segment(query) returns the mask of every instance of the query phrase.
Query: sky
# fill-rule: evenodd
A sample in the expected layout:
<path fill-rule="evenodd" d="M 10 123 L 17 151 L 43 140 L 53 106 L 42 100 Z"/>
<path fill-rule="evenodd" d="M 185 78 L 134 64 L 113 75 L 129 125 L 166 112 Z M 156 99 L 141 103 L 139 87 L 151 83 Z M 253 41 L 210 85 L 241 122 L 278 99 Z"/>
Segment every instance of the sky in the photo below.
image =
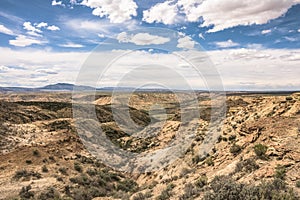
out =
<path fill-rule="evenodd" d="M 227 90 L 300 90 L 300 0 L 234 0 L 230 1 L 222 0 L 172 0 L 166 1 L 154 0 L 0 0 L 0 87 L 12 86 L 37 87 L 57 83 L 78 83 L 90 85 L 111 86 L 130 84 L 130 86 L 146 84 L 147 80 L 169 87 L 181 88 L 186 82 L 199 89 L 216 87 L 210 80 L 216 77 L 218 87 L 222 85 Z M 91 58 L 98 65 L 90 68 L 86 65 Z M 92 80 L 98 83 L 84 82 L 81 76 L 85 76 L 84 80 Z M 131 83 L 137 77 L 143 77 L 138 82 Z M 197 62 L 189 61 L 195 57 L 199 58 Z M 94 79 L 88 78 L 94 74 L 98 74 Z M 196 70 L 191 67 L 191 63 L 196 65 Z M 173 77 L 179 75 L 180 81 Z"/>

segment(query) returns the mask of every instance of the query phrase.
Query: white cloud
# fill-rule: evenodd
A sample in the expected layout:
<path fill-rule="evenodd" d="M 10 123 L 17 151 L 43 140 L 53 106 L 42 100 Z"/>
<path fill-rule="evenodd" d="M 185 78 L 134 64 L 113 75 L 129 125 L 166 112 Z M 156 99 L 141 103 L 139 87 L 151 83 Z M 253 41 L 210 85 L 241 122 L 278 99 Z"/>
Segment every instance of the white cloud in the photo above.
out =
<path fill-rule="evenodd" d="M 263 0 L 265 1 L 257 0 L 234 0 L 230 1 L 218 0 L 180 0 L 176 1 L 167 1 L 162 3 L 158 3 L 148 10 L 143 12 L 143 20 L 149 23 L 160 22 L 167 24 L 172 24 L 176 23 L 176 16 L 183 14 L 188 22 L 198 22 L 203 19 L 202 26 L 207 27 L 213 25 L 213 27 L 207 32 L 215 32 L 241 25 L 264 24 L 268 23 L 271 20 L 282 16 L 292 6 L 300 2 L 300 0 Z"/>
<path fill-rule="evenodd" d="M 205 38 L 203 34 L 204 33 L 199 33 L 198 37 L 199 35 L 199 39 L 200 38 L 204 40 L 205 40 Z"/>
<path fill-rule="evenodd" d="M 212 62 L 217 64 L 217 68 L 220 73 L 226 88 L 237 89 L 241 88 L 248 89 L 278 89 L 276 90 L 285 89 L 299 90 L 300 86 L 300 82 L 297 78 L 297 76 L 300 72 L 299 63 L 300 65 L 300 51 L 298 50 L 264 49 L 260 50 L 250 49 L 228 49 L 226 50 L 211 51 L 207 52 Z M 249 86 L 241 83 L 253 83 Z"/>
<path fill-rule="evenodd" d="M 104 38 L 106 36 L 103 34 L 98 34 L 99 39 L 100 38 Z"/>
<path fill-rule="evenodd" d="M 264 46 L 262 44 L 252 43 L 254 44 L 249 44 L 248 43 L 247 48 L 252 49 L 264 49 Z"/>
<path fill-rule="evenodd" d="M 154 45 L 163 44 L 168 42 L 171 40 L 168 38 L 155 35 L 152 35 L 148 33 L 140 33 L 129 35 L 125 32 L 120 32 L 122 33 L 118 34 L 117 39 L 120 43 L 126 43 L 130 42 L 135 44 L 138 45 L 147 45 L 156 44 Z"/>
<path fill-rule="evenodd" d="M 31 22 L 24 22 L 23 24 L 23 28 L 28 31 L 30 31 L 39 33 L 43 32 L 39 29 L 38 29 L 31 24 Z"/>
<path fill-rule="evenodd" d="M 47 27 L 48 25 L 48 24 L 44 22 L 41 22 L 35 26 L 38 28 Z"/>
<path fill-rule="evenodd" d="M 299 32 L 300 32 L 300 29 L 296 30 Z"/>
<path fill-rule="evenodd" d="M 53 6 L 64 6 L 62 7 L 66 6 L 61 2 L 63 1 L 59 1 L 53 0 L 51 4 Z"/>
<path fill-rule="evenodd" d="M 3 25 L 0 24 L 0 33 L 3 33 L 9 35 L 14 35 L 13 31 L 9 29 Z"/>
<path fill-rule="evenodd" d="M 287 89 L 300 89 L 300 83 L 299 77 L 300 71 L 300 50 L 277 49 L 279 50 L 269 49 L 258 50 L 250 49 L 226 49 L 224 50 L 210 51 L 206 52 L 210 59 L 216 66 L 224 83 L 225 89 L 250 89 L 254 90 L 261 89 L 276 89 L 280 90 Z M 29 86 L 39 86 L 51 83 L 64 82 L 74 83 L 81 65 L 89 55 L 89 53 L 79 52 L 54 52 L 42 50 L 15 50 L 0 47 L 0 64 L 6 72 L 1 75 L 1 85 L 12 86 L 16 85 Z M 182 74 L 190 81 L 196 85 L 202 80 L 197 76 L 193 78 L 190 68 L 182 68 L 187 65 L 177 57 L 172 54 L 159 54 L 143 52 L 134 52 L 120 60 L 117 60 L 114 66 L 108 69 L 106 79 L 103 84 L 110 86 L 116 85 L 121 78 L 131 69 L 130 67 L 137 63 L 153 63 L 156 61 L 168 66 Z M 114 57 L 114 52 L 99 52 L 99 62 L 103 59 Z M 8 70 L 8 66 L 20 66 L 21 62 L 23 70 Z M 177 52 L 184 56 L 193 54 L 193 51 L 186 51 L 184 55 L 182 52 Z M 168 79 L 169 74 L 163 74 L 162 78 Z M 44 74 L 43 79 L 39 76 L 42 72 Z M 175 81 L 173 81 L 176 86 L 180 86 Z M 200 51 L 200 56 L 204 53 Z"/>
<path fill-rule="evenodd" d="M 239 43 L 233 42 L 233 41 L 229 39 L 230 40 L 218 42 L 215 42 L 215 45 L 220 48 L 226 48 L 239 46 Z"/>
<path fill-rule="evenodd" d="M 32 31 L 28 31 L 27 34 L 35 37 L 42 37 L 42 35 Z"/>
<path fill-rule="evenodd" d="M 195 42 L 188 36 L 184 36 L 186 37 L 179 38 L 178 41 L 177 47 L 179 48 L 188 49 L 193 49 L 195 45 Z"/>
<path fill-rule="evenodd" d="M 80 48 L 85 47 L 83 45 L 70 42 L 67 42 L 69 43 L 59 45 L 59 46 L 69 48 Z"/>
<path fill-rule="evenodd" d="M 244 1 L 236 0 L 231 1 L 215 0 L 206 0 L 195 9 L 198 15 L 197 21 L 201 15 L 204 21 L 203 26 L 215 25 L 209 32 L 214 32 L 241 25 L 264 24 L 268 22 L 269 20 L 277 18 L 286 13 L 289 8 L 293 5 L 300 2 L 299 0 L 284 0 L 286 1 L 278 0 L 267 0 L 263 1 L 259 0 L 242 0 Z"/>
<path fill-rule="evenodd" d="M 14 40 L 9 40 L 9 44 L 14 46 L 23 47 L 29 46 L 33 44 L 42 44 L 47 43 L 47 41 L 41 40 L 40 40 L 33 38 L 22 35 L 18 35 Z"/>
<path fill-rule="evenodd" d="M 7 48 L 0 47 L 0 64 L 7 67 L 3 68 L 6 70 L 5 74 L 1 74 L 1 86 L 16 86 L 18 85 L 32 87 L 32 86 L 37 87 L 42 86 L 48 84 L 62 82 L 74 82 L 81 65 L 85 60 L 90 53 L 67 51 L 69 52 L 51 52 L 53 51 L 30 49 L 14 50 Z M 24 69 L 21 70 L 13 69 L 8 69 L 7 65 L 8 66 L 20 66 Z"/>
<path fill-rule="evenodd" d="M 143 21 L 150 23 L 156 22 L 158 23 L 171 24 L 175 23 L 177 19 L 176 19 L 178 15 L 177 14 L 178 11 L 177 6 L 176 4 L 172 3 L 172 1 L 164 1 L 166 2 L 156 4 L 148 10 L 143 11 Z"/>
<path fill-rule="evenodd" d="M 48 26 L 47 29 L 52 31 L 56 31 L 60 30 L 60 28 L 54 25 L 50 25 L 52 26 Z"/>
<path fill-rule="evenodd" d="M 263 30 L 262 29 L 261 34 L 267 34 L 273 32 L 269 29 L 267 30 Z"/>
<path fill-rule="evenodd" d="M 127 21 L 123 23 L 122 22 L 122 26 L 117 26 L 114 24 L 105 19 L 99 20 L 88 20 L 78 19 L 74 18 L 76 19 L 66 19 L 65 22 L 65 26 L 71 31 L 77 35 L 80 34 L 81 37 L 92 37 L 98 34 L 99 32 L 103 34 L 107 37 L 114 37 L 114 32 L 120 32 L 129 30 L 133 30 L 137 29 L 137 22 L 134 20 Z"/>
<path fill-rule="evenodd" d="M 122 23 L 126 21 L 131 19 L 132 17 L 137 15 L 137 4 L 132 0 L 115 0 L 107 1 L 109 0 L 104 1 L 92 0 L 83 0 L 81 4 L 85 6 L 89 7 L 93 9 L 92 14 L 96 16 L 105 17 L 105 16 L 109 19 L 111 23 Z"/>

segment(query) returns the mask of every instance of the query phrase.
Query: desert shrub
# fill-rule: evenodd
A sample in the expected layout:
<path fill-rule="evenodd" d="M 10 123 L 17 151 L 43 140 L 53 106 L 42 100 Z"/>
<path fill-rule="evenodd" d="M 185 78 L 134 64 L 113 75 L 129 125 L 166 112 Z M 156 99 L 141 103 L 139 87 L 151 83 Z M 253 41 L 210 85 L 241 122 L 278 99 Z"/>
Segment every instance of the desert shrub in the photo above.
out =
<path fill-rule="evenodd" d="M 38 198 L 39 200 L 43 200 L 56 199 L 60 199 L 60 193 L 52 187 L 48 187 L 50 188 L 47 188 L 47 190 L 41 193 Z"/>
<path fill-rule="evenodd" d="M 241 146 L 237 145 L 238 144 L 233 144 L 230 148 L 230 153 L 232 153 L 234 155 L 238 155 L 241 151 L 242 150 Z"/>
<path fill-rule="evenodd" d="M 225 199 L 240 200 L 258 200 L 262 199 L 273 200 L 295 200 L 300 198 L 290 189 L 286 187 L 286 183 L 283 180 L 275 178 L 273 181 L 263 182 L 256 186 L 254 185 L 248 185 L 236 182 L 231 177 L 227 176 L 216 176 L 210 184 L 211 191 L 205 193 L 204 200 L 221 200 Z"/>
<path fill-rule="evenodd" d="M 62 182 L 63 182 L 63 178 L 61 177 L 57 177 L 56 180 Z"/>
<path fill-rule="evenodd" d="M 299 188 L 300 188 L 300 181 L 299 179 L 296 183 L 296 187 Z"/>
<path fill-rule="evenodd" d="M 293 97 L 289 96 L 288 97 L 287 95 L 286 100 L 289 101 L 293 100 Z"/>
<path fill-rule="evenodd" d="M 251 158 L 247 159 L 241 161 L 237 163 L 235 170 L 236 173 L 239 172 L 243 171 L 244 172 L 250 173 L 258 169 L 259 167 L 256 163 L 255 159 Z"/>
<path fill-rule="evenodd" d="M 206 184 L 207 186 L 208 180 L 208 179 L 206 175 L 202 175 L 202 177 L 201 175 L 195 183 L 196 186 L 200 188 L 203 188 Z"/>
<path fill-rule="evenodd" d="M 276 168 L 274 176 L 275 178 L 282 179 L 282 180 L 285 179 L 286 173 L 286 168 L 285 167 L 281 165 L 277 165 Z"/>
<path fill-rule="evenodd" d="M 61 174 L 66 175 L 67 175 L 67 168 L 63 167 L 61 167 L 58 169 Z"/>
<path fill-rule="evenodd" d="M 202 156 L 196 155 L 192 158 L 192 162 L 195 164 L 196 164 L 205 160 L 207 156 Z"/>
<path fill-rule="evenodd" d="M 151 198 L 152 196 L 153 195 L 149 192 L 143 193 L 140 192 L 136 194 L 133 198 L 133 200 L 146 200 Z"/>
<path fill-rule="evenodd" d="M 49 160 L 54 161 L 55 161 L 55 160 L 54 156 L 49 156 Z"/>
<path fill-rule="evenodd" d="M 206 159 L 205 163 L 209 166 L 214 166 L 214 162 L 212 158 L 213 157 L 210 157 Z"/>
<path fill-rule="evenodd" d="M 38 150 L 36 149 L 34 150 L 33 151 L 33 155 L 38 157 L 39 155 L 40 157 L 40 154 Z"/>
<path fill-rule="evenodd" d="M 21 199 L 30 199 L 34 197 L 34 194 L 31 190 L 30 192 L 31 188 L 31 185 L 26 186 L 22 187 L 21 191 L 19 193 L 19 197 L 20 195 Z"/>
<path fill-rule="evenodd" d="M 170 196 L 171 198 L 173 194 L 172 191 L 175 186 L 175 185 L 171 183 L 172 184 L 167 185 L 166 189 L 162 191 L 160 195 L 155 199 L 160 200 L 165 200 L 170 199 Z"/>
<path fill-rule="evenodd" d="M 230 141 L 232 141 L 236 139 L 236 135 L 230 135 L 228 139 Z"/>
<path fill-rule="evenodd" d="M 97 174 L 97 170 L 96 169 L 88 168 L 86 171 L 86 173 L 90 176 L 95 176 Z"/>
<path fill-rule="evenodd" d="M 26 160 L 25 163 L 28 164 L 32 164 L 32 161 L 30 160 Z"/>
<path fill-rule="evenodd" d="M 136 190 L 137 189 L 137 185 L 135 181 L 134 183 L 134 181 L 129 179 L 124 179 L 126 180 L 120 181 L 117 185 L 117 190 L 121 190 L 127 192 L 132 192 Z"/>
<path fill-rule="evenodd" d="M 82 168 L 79 163 L 75 162 L 74 165 L 74 169 L 79 172 L 82 172 Z"/>
<path fill-rule="evenodd" d="M 262 159 L 266 159 L 267 158 L 266 154 L 268 147 L 262 144 L 258 144 L 254 146 L 254 151 L 258 158 Z"/>
<path fill-rule="evenodd" d="M 47 167 L 44 165 L 43 164 L 42 171 L 42 172 L 47 173 L 49 171 Z"/>
<path fill-rule="evenodd" d="M 190 183 L 189 183 L 185 185 L 184 190 L 184 194 L 179 197 L 180 200 L 191 200 L 195 198 L 197 195 L 198 197 L 199 192 L 199 188 L 198 188 L 194 185 Z"/>
<path fill-rule="evenodd" d="M 17 180 L 21 179 L 22 178 L 26 179 L 30 179 L 30 177 L 34 177 L 38 179 L 41 178 L 41 174 L 37 172 L 32 171 L 28 171 L 24 169 L 23 170 L 19 170 L 15 172 L 15 174 L 13 178 Z"/>

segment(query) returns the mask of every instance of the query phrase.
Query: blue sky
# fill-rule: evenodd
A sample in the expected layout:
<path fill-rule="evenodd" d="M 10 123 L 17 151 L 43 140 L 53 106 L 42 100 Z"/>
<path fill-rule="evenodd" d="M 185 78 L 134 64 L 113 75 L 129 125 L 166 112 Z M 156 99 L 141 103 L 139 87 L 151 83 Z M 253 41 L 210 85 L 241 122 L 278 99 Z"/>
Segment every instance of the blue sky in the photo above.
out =
<path fill-rule="evenodd" d="M 172 0 L 168 1 L 150 0 L 42 0 L 0 0 L 0 47 L 1 51 L 0 68 L 0 86 L 38 86 L 61 82 L 75 83 L 79 70 L 92 50 L 96 47 L 104 52 L 113 54 L 117 47 L 121 50 L 136 48 L 151 49 L 146 56 L 162 53 L 154 50 L 170 45 L 170 52 L 193 51 L 197 42 L 202 46 L 196 48 L 206 52 L 213 64 L 217 69 L 226 89 L 300 89 L 300 83 L 298 79 L 300 70 L 300 0 L 267 0 L 263 1 L 255 0 L 234 1 L 216 0 Z M 167 28 L 177 33 L 176 37 L 171 37 L 162 31 L 146 33 L 149 27 L 154 28 Z M 107 81 L 104 86 L 114 85 L 113 80 L 117 80 L 118 75 L 112 73 L 105 76 Z M 119 67 L 119 77 L 123 74 L 129 72 L 125 68 Z M 179 64 L 167 62 L 168 58 L 161 58 L 161 62 L 166 62 L 169 66 Z"/>

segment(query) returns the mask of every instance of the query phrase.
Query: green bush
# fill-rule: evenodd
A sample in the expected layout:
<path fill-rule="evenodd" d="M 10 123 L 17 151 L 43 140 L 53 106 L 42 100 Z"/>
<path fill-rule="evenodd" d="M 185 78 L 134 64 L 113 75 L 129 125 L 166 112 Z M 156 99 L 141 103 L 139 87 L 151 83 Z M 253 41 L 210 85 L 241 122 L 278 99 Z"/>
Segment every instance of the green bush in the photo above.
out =
<path fill-rule="evenodd" d="M 39 155 L 40 157 L 40 154 L 38 150 L 36 149 L 34 150 L 33 151 L 33 155 L 38 157 Z"/>
<path fill-rule="evenodd" d="M 67 168 L 63 167 L 61 167 L 58 169 L 61 174 L 66 175 L 67 175 Z"/>
<path fill-rule="evenodd" d="M 241 172 L 245 172 L 250 173 L 258 169 L 259 167 L 256 163 L 255 159 L 251 158 L 247 159 L 241 161 L 237 163 L 235 170 L 236 173 Z"/>
<path fill-rule="evenodd" d="M 31 186 L 30 185 L 22 187 L 21 191 L 19 193 L 19 197 L 20 195 L 21 199 L 30 199 L 34 197 L 34 193 L 31 191 L 29 190 L 31 190 Z"/>
<path fill-rule="evenodd" d="M 299 179 L 296 183 L 296 187 L 299 188 L 300 188 L 300 181 Z"/>
<path fill-rule="evenodd" d="M 209 166 L 214 166 L 214 162 L 212 158 L 213 157 L 210 157 L 206 159 L 205 163 Z"/>
<path fill-rule="evenodd" d="M 216 176 L 210 184 L 211 191 L 205 193 L 204 200 L 230 200 L 228 199 L 235 200 L 259 200 L 263 199 L 268 200 L 296 200 L 300 198 L 294 193 L 292 189 L 287 188 L 286 184 L 283 180 L 275 178 L 273 181 L 263 182 L 256 186 L 254 185 L 248 185 L 236 182 L 229 176 Z"/>
<path fill-rule="evenodd" d="M 199 188 L 194 185 L 190 183 L 189 183 L 185 185 L 184 190 L 184 194 L 180 196 L 179 200 L 192 200 L 199 195 Z"/>
<path fill-rule="evenodd" d="M 232 153 L 234 155 L 238 155 L 241 151 L 242 150 L 241 146 L 237 145 L 238 144 L 233 144 L 230 149 L 230 153 Z"/>
<path fill-rule="evenodd" d="M 282 179 L 282 180 L 285 179 L 286 173 L 286 168 L 284 166 L 278 165 L 276 168 L 274 176 L 275 178 Z"/>
<path fill-rule="evenodd" d="M 208 179 L 206 175 L 202 175 L 202 177 L 201 175 L 195 183 L 196 186 L 200 188 L 203 188 L 206 184 L 207 186 L 208 180 Z"/>
<path fill-rule="evenodd" d="M 136 194 L 133 198 L 133 200 L 146 200 L 151 198 L 152 196 L 153 195 L 149 192 L 145 193 L 145 194 L 140 192 Z"/>
<path fill-rule="evenodd" d="M 49 171 L 47 167 L 44 165 L 43 164 L 42 171 L 42 172 L 47 173 Z"/>
<path fill-rule="evenodd" d="M 266 159 L 267 158 L 266 154 L 268 147 L 262 144 L 258 144 L 254 146 L 254 151 L 258 158 L 262 159 Z"/>
<path fill-rule="evenodd" d="M 52 187 L 48 187 L 50 188 L 46 188 L 48 189 L 40 194 L 38 199 L 41 200 L 57 199 L 60 199 L 60 194 L 57 190 Z"/>
<path fill-rule="evenodd" d="M 29 177 L 34 177 L 38 179 L 41 178 L 41 174 L 37 172 L 32 171 L 28 171 L 24 169 L 23 170 L 19 170 L 15 172 L 15 174 L 13 178 L 17 180 L 20 180 L 18 179 L 24 178 L 24 179 L 28 180 L 31 178 Z"/>
<path fill-rule="evenodd" d="M 173 195 L 173 192 L 172 191 L 175 186 L 175 185 L 171 183 L 172 184 L 167 185 L 166 189 L 162 191 L 160 195 L 155 199 L 159 200 L 166 200 L 170 199 Z"/>
<path fill-rule="evenodd" d="M 79 163 L 75 162 L 74 165 L 74 169 L 79 172 L 82 172 L 82 168 Z"/>

